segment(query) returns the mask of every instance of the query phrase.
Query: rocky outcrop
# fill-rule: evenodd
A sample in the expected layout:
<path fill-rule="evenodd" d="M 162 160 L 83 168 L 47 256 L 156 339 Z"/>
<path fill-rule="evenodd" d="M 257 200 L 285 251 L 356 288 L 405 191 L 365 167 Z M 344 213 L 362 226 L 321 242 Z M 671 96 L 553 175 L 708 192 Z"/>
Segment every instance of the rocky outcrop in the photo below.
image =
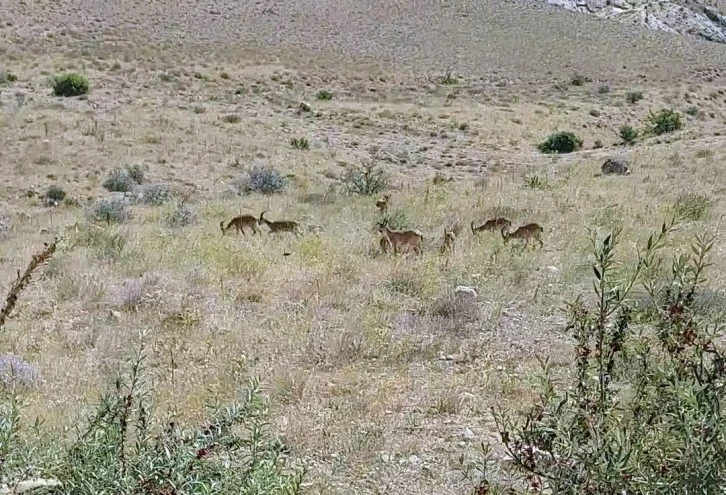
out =
<path fill-rule="evenodd" d="M 706 5 L 699 2 L 682 0 L 545 0 L 550 4 L 558 6 L 575 11 L 592 14 L 599 17 L 616 19 L 627 22 L 636 22 L 652 29 L 676 34 L 697 36 L 710 41 L 726 44 L 726 15 L 718 11 L 717 7 Z"/>

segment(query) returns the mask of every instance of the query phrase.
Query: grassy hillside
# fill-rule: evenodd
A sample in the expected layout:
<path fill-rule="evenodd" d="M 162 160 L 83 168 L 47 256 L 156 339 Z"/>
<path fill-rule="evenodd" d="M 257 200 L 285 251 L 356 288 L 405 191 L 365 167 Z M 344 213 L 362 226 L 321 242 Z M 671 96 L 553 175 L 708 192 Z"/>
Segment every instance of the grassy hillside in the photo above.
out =
<path fill-rule="evenodd" d="M 0 165 L 0 288 L 5 292 L 19 269 L 56 233 L 67 236 L 60 250 L 25 294 L 0 337 L 0 348 L 34 364 L 43 380 L 28 392 L 27 418 L 43 417 L 46 428 L 57 429 L 76 423 L 144 333 L 159 406 L 190 422 L 200 421 L 210 395 L 229 400 L 249 377 L 260 376 L 270 401 L 273 426 L 309 468 L 308 493 L 461 493 L 467 486 L 457 470 L 456 457 L 495 435 L 488 407 L 530 403 L 537 355 L 547 355 L 563 373 L 571 361 L 571 343 L 564 329 L 563 303 L 591 289 L 591 234 L 622 226 L 622 257 L 631 261 L 651 230 L 679 208 L 687 217 L 667 251 L 698 232 L 719 232 L 723 213 L 726 104 L 722 75 L 708 67 L 723 66 L 724 48 L 647 33 L 547 8 L 482 2 L 439 12 L 441 24 L 431 25 L 436 7 L 425 2 L 399 3 L 382 10 L 372 2 L 336 7 L 300 2 L 293 17 L 289 1 L 247 6 L 219 1 L 212 14 L 207 7 L 104 3 L 32 2 L 8 13 L 13 25 L 4 27 Z M 346 195 L 344 178 L 363 163 L 372 163 L 390 175 L 391 213 L 426 236 L 423 257 L 378 255 L 376 196 Z M 126 222 L 109 224 L 88 219 L 95 202 L 112 195 L 102 186 L 113 170 L 136 164 L 145 172 L 136 194 L 158 184 L 170 190 L 170 201 L 134 201 Z M 218 224 L 246 211 L 256 215 L 265 209 L 270 219 L 292 219 L 325 229 L 317 235 L 222 235 Z M 519 225 L 535 221 L 544 227 L 544 249 L 524 250 L 495 234 L 472 235 L 467 226 L 500 213 Z M 282 194 L 238 194 L 238 186 L 253 166 L 272 167 L 285 176 L 288 186 Z M 78 71 L 90 80 L 90 94 L 79 98 L 54 97 L 47 80 L 62 71 Z M 536 146 L 555 130 L 572 130 L 584 139 L 583 150 L 567 155 L 542 154 Z M 681 114 L 683 129 L 657 136 L 647 132 L 648 115 L 667 107 Z M 449 262 L 437 252 L 445 224 L 458 218 L 465 227 Z M 716 298 L 724 296 L 723 239 L 718 237 L 708 284 Z M 598 176 L 601 163 L 616 156 L 630 161 L 630 176 Z M 451 304 L 457 285 L 475 286 L 480 296 L 465 312 Z M 633 145 L 623 146 L 618 135 L 623 124 L 641 131 Z M 67 196 L 51 207 L 42 196 L 55 184 Z M 180 209 L 188 210 L 190 223 L 178 222 Z M 309 147 L 293 147 L 291 139 L 306 139 Z M 379 65 L 365 57 L 381 55 Z"/>

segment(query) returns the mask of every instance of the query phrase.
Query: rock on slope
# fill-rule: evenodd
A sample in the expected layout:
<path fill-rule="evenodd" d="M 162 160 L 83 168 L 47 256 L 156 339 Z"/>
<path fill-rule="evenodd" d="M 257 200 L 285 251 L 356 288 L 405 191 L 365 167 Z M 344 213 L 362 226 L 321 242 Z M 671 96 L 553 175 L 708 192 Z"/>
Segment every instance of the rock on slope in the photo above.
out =
<path fill-rule="evenodd" d="M 574 11 L 593 14 L 600 17 L 614 18 L 628 22 L 633 22 L 641 24 L 651 29 L 686 35 L 695 35 L 710 41 L 726 44 L 726 16 L 719 11 L 717 6 L 704 4 L 704 2 L 667 0 L 547 0 L 548 4 L 556 5 Z"/>

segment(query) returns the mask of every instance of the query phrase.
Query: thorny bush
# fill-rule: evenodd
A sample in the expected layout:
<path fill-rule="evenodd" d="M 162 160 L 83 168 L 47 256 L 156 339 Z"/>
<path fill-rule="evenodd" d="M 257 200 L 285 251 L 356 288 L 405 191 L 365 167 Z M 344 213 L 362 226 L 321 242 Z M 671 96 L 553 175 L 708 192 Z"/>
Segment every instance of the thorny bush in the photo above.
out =
<path fill-rule="evenodd" d="M 574 338 L 574 368 L 568 384 L 555 379 L 549 363 L 544 359 L 539 401 L 519 419 L 501 410 L 494 411 L 500 436 L 526 492 L 575 495 L 626 494 L 722 494 L 726 483 L 726 429 L 723 407 L 726 360 L 716 340 L 724 328 L 693 302 L 705 280 L 708 256 L 715 239 L 698 235 L 688 251 L 676 254 L 669 269 L 664 266 L 664 257 L 659 254 L 677 222 L 676 217 L 648 239 L 645 249 L 631 268 L 620 267 L 615 258 L 619 231 L 614 231 L 603 240 L 594 239 L 594 303 L 588 304 L 582 296 L 569 305 L 569 330 Z M 641 288 L 649 304 L 635 303 L 643 297 L 629 297 Z M 485 479 L 481 487 L 494 487 Z"/>

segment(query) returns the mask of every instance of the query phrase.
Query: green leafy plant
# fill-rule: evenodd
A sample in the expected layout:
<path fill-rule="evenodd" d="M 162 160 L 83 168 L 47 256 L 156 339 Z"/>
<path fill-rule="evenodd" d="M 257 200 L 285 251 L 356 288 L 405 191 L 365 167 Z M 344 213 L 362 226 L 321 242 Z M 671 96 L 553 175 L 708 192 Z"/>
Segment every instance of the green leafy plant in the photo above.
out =
<path fill-rule="evenodd" d="M 90 90 L 90 85 L 88 80 L 85 76 L 75 73 L 66 73 L 54 76 L 51 80 L 51 84 L 53 89 L 53 95 L 61 97 L 73 97 L 87 94 Z"/>
<path fill-rule="evenodd" d="M 650 129 L 653 134 L 659 135 L 676 131 L 682 128 L 683 124 L 680 114 L 674 110 L 670 109 L 663 109 L 656 113 L 650 112 L 648 119 L 650 125 Z"/>
<path fill-rule="evenodd" d="M 292 138 L 291 141 L 291 146 L 296 149 L 303 150 L 308 150 L 310 146 L 308 139 L 304 137 L 300 138 Z"/>
<path fill-rule="evenodd" d="M 623 143 L 628 144 L 633 143 L 637 139 L 638 135 L 638 131 L 630 125 L 625 124 L 620 127 L 619 131 L 619 135 L 623 142 Z"/>
<path fill-rule="evenodd" d="M 367 164 L 359 169 L 349 171 L 342 177 L 342 182 L 348 193 L 362 195 L 371 195 L 379 193 L 384 190 L 388 183 L 388 175 L 382 169 L 374 167 L 372 164 Z"/>
<path fill-rule="evenodd" d="M 494 418 L 517 479 L 529 491 L 556 495 L 605 494 L 698 493 L 721 494 L 726 473 L 726 421 L 722 406 L 726 359 L 715 342 L 722 329 L 700 313 L 693 301 L 705 280 L 708 256 L 715 242 L 711 237 L 697 236 L 687 252 L 677 253 L 664 276 L 662 250 L 677 223 L 675 218 L 650 237 L 634 264 L 624 268 L 616 259 L 620 230 L 615 230 L 603 239 L 593 238 L 593 298 L 579 297 L 568 306 L 568 330 L 574 338 L 574 365 L 570 378 L 556 377 L 548 359 L 543 360 L 539 399 L 517 419 L 501 409 L 494 410 Z M 632 298 L 636 285 L 647 300 Z"/>
<path fill-rule="evenodd" d="M 321 90 L 317 92 L 315 96 L 319 100 L 327 101 L 332 100 L 333 96 L 331 92 L 323 90 Z"/>
<path fill-rule="evenodd" d="M 626 101 L 631 104 L 635 104 L 640 101 L 644 99 L 644 94 L 640 91 L 631 91 L 626 94 Z"/>
<path fill-rule="evenodd" d="M 539 152 L 548 153 L 569 153 L 579 150 L 583 144 L 583 140 L 578 136 L 572 132 L 568 131 L 560 131 L 552 134 L 544 141 L 538 145 Z"/>

